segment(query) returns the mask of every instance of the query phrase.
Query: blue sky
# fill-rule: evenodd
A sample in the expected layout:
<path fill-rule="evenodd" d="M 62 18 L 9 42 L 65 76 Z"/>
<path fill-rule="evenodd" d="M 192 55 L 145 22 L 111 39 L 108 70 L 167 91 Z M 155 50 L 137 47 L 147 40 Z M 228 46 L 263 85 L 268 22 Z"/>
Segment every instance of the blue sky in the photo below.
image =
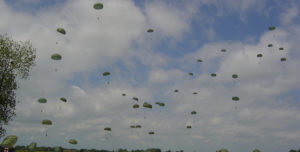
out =
<path fill-rule="evenodd" d="M 34 141 L 40 146 L 62 146 L 66 148 L 111 149 L 125 148 L 130 149 L 143 149 L 154 147 L 164 150 L 205 151 L 215 151 L 226 147 L 230 152 L 251 151 L 257 148 L 264 152 L 285 151 L 292 149 L 299 149 L 300 134 L 299 77 L 300 54 L 298 50 L 300 37 L 299 1 L 228 0 L 224 1 L 214 0 L 167 1 L 95 0 L 82 1 L 78 0 L 55 1 L 39 0 L 1 0 L 0 5 L 0 32 L 20 41 L 30 40 L 36 50 L 37 64 L 31 71 L 29 80 L 20 80 L 16 98 L 21 102 L 16 105 L 16 118 L 5 127 L 8 135 L 14 134 L 19 137 L 17 145 L 27 145 Z M 49 57 L 54 53 L 61 53 L 62 61 L 54 61 Z M 95 10 L 92 5 L 97 2 L 102 2 L 105 7 L 101 10 Z M 41 121 L 48 118 L 53 121 L 53 126 L 42 126 Z M 153 104 L 153 109 L 141 108 L 144 101 Z M 59 27 L 66 29 L 66 36 L 55 31 Z M 47 104 L 41 104 L 36 101 L 43 97 L 48 99 Z M 68 143 L 68 139 L 77 139 L 78 145 L 72 145 Z M 155 105 L 158 100 L 167 105 L 162 108 Z M 142 129 L 131 129 L 129 125 L 142 125 Z M 131 107 L 137 102 L 141 107 L 136 111 Z M 110 71 L 111 76 L 103 77 L 102 72 Z M 108 133 L 104 131 L 104 127 L 111 127 L 112 131 Z M 239 96 L 240 101 L 232 101 L 232 96 Z M 64 97 L 68 100 L 65 104 L 58 99 Z M 269 26 L 276 26 L 276 30 L 268 31 Z M 145 32 L 150 28 L 154 28 L 153 34 Z M 238 74 L 239 78 L 232 80 L 232 74 Z M 263 58 L 257 58 L 257 53 L 263 53 Z M 191 116 L 190 111 L 197 111 L 196 116 Z M 283 57 L 287 57 L 286 63 L 279 60 Z M 139 97 L 139 102 L 134 101 L 131 97 Z M 147 134 L 150 130 L 156 133 L 152 136 Z M 186 125 L 193 125 L 191 130 L 186 129 Z M 216 73 L 217 77 L 211 77 L 210 73 Z M 195 74 L 189 77 L 189 71 Z M 267 47 L 271 42 L 274 47 Z M 203 59 L 200 64 L 196 59 Z M 278 48 L 284 46 L 284 51 Z M 173 93 L 176 88 L 179 93 Z M 224 47 L 227 51 L 221 52 Z"/>

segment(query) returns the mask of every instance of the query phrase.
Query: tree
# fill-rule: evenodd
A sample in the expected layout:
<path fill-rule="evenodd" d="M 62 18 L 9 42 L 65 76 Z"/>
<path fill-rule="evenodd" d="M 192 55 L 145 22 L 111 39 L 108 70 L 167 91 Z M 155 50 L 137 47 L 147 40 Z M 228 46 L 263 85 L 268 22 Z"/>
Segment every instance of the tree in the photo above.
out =
<path fill-rule="evenodd" d="M 29 75 L 29 71 L 34 64 L 35 66 L 35 60 L 36 56 L 35 54 L 36 50 L 33 47 L 29 41 L 23 42 L 16 42 L 6 36 L 0 35 L 0 137 L 3 137 L 5 134 L 5 130 L 2 126 L 12 120 L 15 115 L 15 107 L 16 103 L 15 92 L 18 87 L 16 80 L 16 78 L 27 79 Z"/>

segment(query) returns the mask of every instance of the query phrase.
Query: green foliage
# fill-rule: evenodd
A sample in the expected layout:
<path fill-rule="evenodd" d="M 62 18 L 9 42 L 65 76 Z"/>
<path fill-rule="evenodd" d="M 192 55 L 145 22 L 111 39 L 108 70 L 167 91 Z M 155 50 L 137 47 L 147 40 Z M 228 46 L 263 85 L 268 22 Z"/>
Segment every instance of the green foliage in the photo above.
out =
<path fill-rule="evenodd" d="M 7 124 L 15 115 L 15 103 L 16 105 L 15 91 L 17 87 L 16 77 L 19 77 L 23 79 L 27 79 L 29 75 L 29 71 L 34 64 L 35 66 L 35 58 L 36 58 L 35 54 L 36 50 L 32 46 L 29 41 L 23 42 L 15 42 L 10 38 L 6 36 L 0 35 L 0 121 L 0 137 L 5 136 L 5 129 L 2 128 L 2 125 Z"/>

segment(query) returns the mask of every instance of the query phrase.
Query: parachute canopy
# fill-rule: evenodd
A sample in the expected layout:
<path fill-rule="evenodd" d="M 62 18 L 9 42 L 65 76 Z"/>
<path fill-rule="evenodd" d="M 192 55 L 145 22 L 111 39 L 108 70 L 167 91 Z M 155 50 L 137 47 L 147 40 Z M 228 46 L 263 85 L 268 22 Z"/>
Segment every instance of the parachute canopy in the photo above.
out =
<path fill-rule="evenodd" d="M 155 133 L 152 131 L 147 134 L 152 135 Z"/>
<path fill-rule="evenodd" d="M 106 131 L 111 131 L 111 128 L 107 127 L 103 129 Z"/>
<path fill-rule="evenodd" d="M 232 77 L 233 78 L 235 79 L 239 77 L 238 76 L 237 74 L 233 74 Z"/>
<path fill-rule="evenodd" d="M 10 135 L 6 137 L 5 137 L 2 142 L 1 145 L 1 146 L 10 148 L 14 146 L 13 145 L 17 142 L 18 137 L 14 135 Z"/>
<path fill-rule="evenodd" d="M 235 101 L 239 101 L 239 97 L 235 96 L 231 98 L 233 99 L 231 100 Z"/>
<path fill-rule="evenodd" d="M 179 92 L 179 90 L 175 89 L 174 92 Z"/>
<path fill-rule="evenodd" d="M 62 58 L 63 57 L 59 54 L 55 53 L 56 54 L 52 54 L 51 59 L 56 60 L 61 60 Z"/>
<path fill-rule="evenodd" d="M 136 101 L 138 101 L 138 98 L 136 97 L 131 98 Z"/>
<path fill-rule="evenodd" d="M 282 47 L 280 47 L 279 50 L 284 50 L 284 48 Z"/>
<path fill-rule="evenodd" d="M 192 111 L 191 114 L 192 115 L 194 115 L 198 113 L 196 111 Z"/>
<path fill-rule="evenodd" d="M 187 74 L 191 75 L 189 76 L 191 76 L 195 75 L 191 72 Z"/>
<path fill-rule="evenodd" d="M 46 120 L 48 119 L 42 121 L 43 126 L 44 125 L 52 125 L 52 121 L 50 120 Z"/>
<path fill-rule="evenodd" d="M 270 26 L 269 29 L 269 31 L 275 30 L 277 28 L 274 26 Z"/>
<path fill-rule="evenodd" d="M 257 54 L 257 57 L 262 57 L 264 55 L 260 54 Z"/>
<path fill-rule="evenodd" d="M 138 104 L 134 104 L 133 107 L 134 109 L 139 108 L 139 105 Z"/>
<path fill-rule="evenodd" d="M 198 59 L 197 62 L 202 62 L 202 60 L 200 59 Z"/>
<path fill-rule="evenodd" d="M 69 142 L 71 144 L 77 144 L 77 141 L 74 139 L 70 139 Z"/>
<path fill-rule="evenodd" d="M 61 97 L 60 100 L 64 102 L 67 102 L 67 99 L 63 97 Z"/>
<path fill-rule="evenodd" d="M 103 72 L 103 74 L 101 75 L 105 76 L 109 76 L 110 74 L 110 72 Z"/>
<path fill-rule="evenodd" d="M 192 127 L 193 126 L 190 125 L 186 126 L 186 128 L 191 129 Z"/>
<path fill-rule="evenodd" d="M 136 126 L 132 125 L 131 124 L 130 128 L 136 128 Z"/>
<path fill-rule="evenodd" d="M 152 105 L 146 102 L 144 102 L 143 107 L 147 108 L 152 109 Z"/>
<path fill-rule="evenodd" d="M 65 29 L 61 28 L 57 28 L 57 32 L 58 32 L 65 35 L 66 33 Z"/>
<path fill-rule="evenodd" d="M 161 102 L 158 102 L 154 103 L 162 107 L 166 105 L 165 104 Z"/>
<path fill-rule="evenodd" d="M 193 92 L 194 95 L 199 94 L 197 92 Z"/>
<path fill-rule="evenodd" d="M 41 103 L 46 103 L 47 101 L 47 99 L 43 98 L 38 99 L 38 102 Z"/>
<path fill-rule="evenodd" d="M 211 77 L 216 77 L 216 75 L 217 74 L 213 73 L 212 72 Z"/>
<path fill-rule="evenodd" d="M 286 59 L 286 57 L 285 59 L 284 57 L 280 59 L 282 62 L 287 60 Z"/>
<path fill-rule="evenodd" d="M 268 44 L 268 47 L 272 47 L 274 45 L 272 44 Z"/>
<path fill-rule="evenodd" d="M 147 30 L 148 33 L 150 33 L 154 32 L 154 30 L 150 28 L 150 29 Z"/>
<path fill-rule="evenodd" d="M 228 150 L 226 149 L 220 149 L 220 150 L 216 152 L 228 152 Z"/>
<path fill-rule="evenodd" d="M 126 96 L 125 92 L 124 94 L 123 92 L 122 96 Z"/>
<path fill-rule="evenodd" d="M 93 5 L 94 9 L 98 10 L 103 8 L 103 4 L 99 2 L 97 3 L 96 3 Z"/>
<path fill-rule="evenodd" d="M 136 125 L 135 128 L 141 128 L 141 125 Z"/>
<path fill-rule="evenodd" d="M 221 49 L 221 52 L 226 52 L 226 49 Z"/>

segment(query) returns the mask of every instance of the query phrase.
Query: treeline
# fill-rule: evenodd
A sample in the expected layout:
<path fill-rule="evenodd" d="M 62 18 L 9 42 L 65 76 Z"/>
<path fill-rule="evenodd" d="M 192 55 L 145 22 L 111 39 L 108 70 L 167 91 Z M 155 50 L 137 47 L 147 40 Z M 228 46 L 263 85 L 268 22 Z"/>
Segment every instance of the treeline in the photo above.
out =
<path fill-rule="evenodd" d="M 43 151 L 60 152 L 161 152 L 161 150 L 157 148 L 153 148 L 144 150 L 133 150 L 121 149 L 110 151 L 106 150 L 90 149 L 66 149 L 62 147 L 36 147 L 35 151 Z M 27 146 L 15 146 L 15 150 L 18 151 L 26 151 L 28 150 Z M 171 152 L 170 150 L 166 152 Z M 181 152 L 183 152 L 182 150 Z"/>

